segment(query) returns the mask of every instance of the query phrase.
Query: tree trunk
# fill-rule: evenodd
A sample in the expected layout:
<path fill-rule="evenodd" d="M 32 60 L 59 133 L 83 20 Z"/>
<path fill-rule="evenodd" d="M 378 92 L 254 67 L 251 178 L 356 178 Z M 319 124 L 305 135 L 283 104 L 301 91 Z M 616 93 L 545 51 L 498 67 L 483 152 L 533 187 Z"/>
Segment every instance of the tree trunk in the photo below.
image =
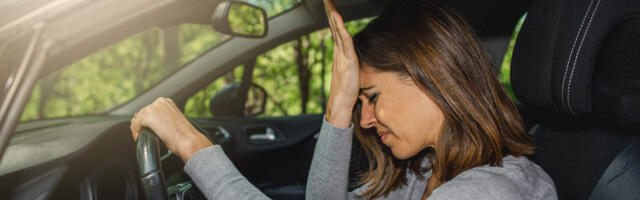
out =
<path fill-rule="evenodd" d="M 72 106 L 73 102 L 72 101 L 70 89 L 73 85 L 72 85 L 69 77 L 65 77 L 64 79 L 65 83 L 65 89 L 64 93 L 66 105 L 66 116 L 71 116 L 72 114 Z"/>
<path fill-rule="evenodd" d="M 40 89 L 40 98 L 38 102 L 38 119 L 43 119 L 46 117 L 45 114 L 46 104 L 50 98 L 51 97 L 56 95 L 54 86 L 56 82 L 60 79 L 61 74 L 59 71 L 52 74 L 48 77 L 43 79 L 42 80 L 38 85 Z"/>
<path fill-rule="evenodd" d="M 174 26 L 162 30 L 161 39 L 163 50 L 164 55 L 163 60 L 163 66 L 165 70 L 165 74 L 169 74 L 172 73 L 180 67 L 181 50 L 179 47 L 178 26 Z"/>
<path fill-rule="evenodd" d="M 136 95 L 142 93 L 144 90 L 144 83 L 149 73 L 151 66 L 151 62 L 154 56 L 155 51 L 154 51 L 159 41 L 153 37 L 153 32 L 146 34 L 143 38 L 143 43 L 145 47 L 145 51 L 146 55 L 139 66 L 135 66 L 138 68 L 138 73 L 135 80 L 135 85 Z"/>
<path fill-rule="evenodd" d="M 225 83 L 228 84 L 235 82 L 236 82 L 235 73 L 234 75 L 234 70 L 229 71 L 226 75 L 225 73 L 224 77 Z"/>
<path fill-rule="evenodd" d="M 326 69 L 325 71 L 326 65 L 325 67 L 326 50 L 324 42 L 325 42 L 325 36 L 323 35 L 321 40 L 320 43 L 320 50 L 321 56 L 320 63 L 322 68 L 321 69 L 321 86 L 320 88 L 321 98 L 320 102 L 323 110 L 324 112 L 326 109 L 326 100 L 327 102 L 325 91 L 325 79 Z"/>
<path fill-rule="evenodd" d="M 305 114 L 307 113 L 307 105 L 309 94 L 309 84 L 311 72 L 308 66 L 308 59 L 306 55 L 303 50 L 303 46 L 309 46 L 304 44 L 308 42 L 308 35 L 306 39 L 303 37 L 298 38 L 295 48 L 296 54 L 296 61 L 298 68 L 299 87 L 300 89 L 301 103 L 302 113 Z"/>

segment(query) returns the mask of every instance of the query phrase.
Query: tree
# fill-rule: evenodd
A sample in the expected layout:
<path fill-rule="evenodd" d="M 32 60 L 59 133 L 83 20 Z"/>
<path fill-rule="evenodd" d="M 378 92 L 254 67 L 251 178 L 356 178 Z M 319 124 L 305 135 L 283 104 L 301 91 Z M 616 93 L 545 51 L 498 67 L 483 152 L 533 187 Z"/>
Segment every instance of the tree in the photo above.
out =
<path fill-rule="evenodd" d="M 309 48 L 308 36 L 306 37 L 303 36 L 297 39 L 295 48 L 296 52 L 296 63 L 298 71 L 298 77 L 299 81 L 298 81 L 300 92 L 301 105 L 301 109 L 303 114 L 307 113 L 307 104 L 309 96 L 309 84 L 311 73 L 309 68 L 308 57 L 304 51 L 305 48 Z"/>

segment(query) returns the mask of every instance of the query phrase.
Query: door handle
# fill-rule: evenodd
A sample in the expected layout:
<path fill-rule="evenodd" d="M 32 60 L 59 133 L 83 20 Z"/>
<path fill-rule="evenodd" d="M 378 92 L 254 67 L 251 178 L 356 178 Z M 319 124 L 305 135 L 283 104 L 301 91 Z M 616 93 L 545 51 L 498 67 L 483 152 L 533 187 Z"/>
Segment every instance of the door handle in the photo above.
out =
<path fill-rule="evenodd" d="M 266 127 L 264 133 L 254 133 L 249 136 L 250 140 L 255 141 L 274 141 L 277 139 L 276 136 L 275 132 L 272 128 L 268 127 Z"/>

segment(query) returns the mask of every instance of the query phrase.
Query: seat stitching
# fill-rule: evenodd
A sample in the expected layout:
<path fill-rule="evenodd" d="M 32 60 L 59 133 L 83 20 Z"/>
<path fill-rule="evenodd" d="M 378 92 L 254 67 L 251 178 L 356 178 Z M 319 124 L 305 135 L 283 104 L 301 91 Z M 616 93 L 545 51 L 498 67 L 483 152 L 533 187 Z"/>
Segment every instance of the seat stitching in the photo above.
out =
<path fill-rule="evenodd" d="M 563 75 L 563 78 L 561 88 L 561 102 L 564 107 L 565 103 L 564 92 L 566 77 L 570 64 L 571 59 L 580 33 L 582 29 L 587 16 L 588 12 L 593 4 L 593 0 L 591 0 L 587 9 L 587 10 L 584 15 L 581 23 L 575 37 L 567 62 Z"/>
<path fill-rule="evenodd" d="M 595 7 L 593 12 L 590 17 L 590 19 L 585 30 L 585 32 L 582 37 L 581 40 L 576 56 L 574 58 L 573 66 L 568 84 L 567 95 L 567 103 L 569 110 L 574 116 L 578 116 L 574 111 L 571 104 L 570 99 L 571 95 L 570 94 L 571 84 L 573 76 L 577 62 L 577 60 L 581 51 L 581 48 L 585 38 L 589 31 L 590 25 L 596 13 L 599 6 L 600 0 L 598 0 Z"/>

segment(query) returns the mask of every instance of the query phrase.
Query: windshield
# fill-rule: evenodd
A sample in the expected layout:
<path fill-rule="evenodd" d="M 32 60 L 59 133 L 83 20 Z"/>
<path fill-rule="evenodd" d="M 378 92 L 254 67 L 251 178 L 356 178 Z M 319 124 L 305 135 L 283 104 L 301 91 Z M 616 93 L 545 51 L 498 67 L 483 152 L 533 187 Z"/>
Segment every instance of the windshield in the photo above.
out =
<path fill-rule="evenodd" d="M 21 121 L 74 116 L 102 113 L 127 102 L 141 94 L 202 54 L 217 46 L 231 37 L 214 31 L 208 24 L 183 24 L 175 26 L 162 28 L 155 27 L 125 39 L 100 50 L 44 77 L 35 84 L 30 98 L 22 114 Z M 272 17 L 292 8 L 301 1 L 297 0 L 268 1 L 256 0 L 244 0 L 247 2 L 264 8 L 268 16 Z"/>

